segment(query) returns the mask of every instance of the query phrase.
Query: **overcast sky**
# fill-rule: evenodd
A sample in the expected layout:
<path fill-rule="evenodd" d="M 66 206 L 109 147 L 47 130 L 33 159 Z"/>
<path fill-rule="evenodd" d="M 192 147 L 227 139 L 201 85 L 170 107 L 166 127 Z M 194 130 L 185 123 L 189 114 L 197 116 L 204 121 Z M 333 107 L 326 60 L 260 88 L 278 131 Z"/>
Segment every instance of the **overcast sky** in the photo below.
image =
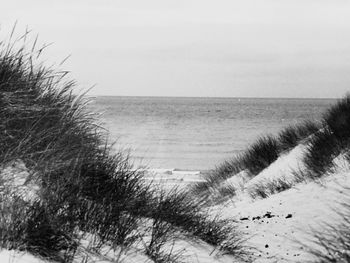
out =
<path fill-rule="evenodd" d="M 59 61 L 68 55 L 72 55 L 65 65 L 83 89 L 96 84 L 90 94 L 97 95 L 166 96 L 251 97 L 340 97 L 350 90 L 350 0 L 123 0 L 24 0 L 20 1 L 12 0 L 1 3 L 0 15 L 1 31 L 2 35 L 9 32 L 11 26 L 18 19 L 18 30 L 22 32 L 27 25 L 34 33 L 39 35 L 41 42 L 54 43 L 44 54 L 51 60 Z"/>

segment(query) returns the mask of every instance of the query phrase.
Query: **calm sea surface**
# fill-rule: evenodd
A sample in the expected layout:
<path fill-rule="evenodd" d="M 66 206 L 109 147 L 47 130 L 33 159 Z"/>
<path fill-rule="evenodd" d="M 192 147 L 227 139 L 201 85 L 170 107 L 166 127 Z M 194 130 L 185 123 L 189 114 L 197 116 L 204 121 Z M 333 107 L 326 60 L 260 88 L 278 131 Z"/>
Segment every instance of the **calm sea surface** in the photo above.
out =
<path fill-rule="evenodd" d="M 101 120 L 106 128 L 110 130 L 111 140 L 118 140 L 116 147 L 129 148 L 136 164 L 141 164 L 153 168 L 163 168 L 167 169 L 174 168 L 186 170 L 204 170 L 213 168 L 224 160 L 233 156 L 241 151 L 259 136 L 269 133 L 275 134 L 282 128 L 290 124 L 294 124 L 306 119 L 319 120 L 323 112 L 335 100 L 313 99 L 273 99 L 229 98 L 178 98 L 156 97 L 97 97 L 91 105 L 94 112 L 103 113 Z"/>

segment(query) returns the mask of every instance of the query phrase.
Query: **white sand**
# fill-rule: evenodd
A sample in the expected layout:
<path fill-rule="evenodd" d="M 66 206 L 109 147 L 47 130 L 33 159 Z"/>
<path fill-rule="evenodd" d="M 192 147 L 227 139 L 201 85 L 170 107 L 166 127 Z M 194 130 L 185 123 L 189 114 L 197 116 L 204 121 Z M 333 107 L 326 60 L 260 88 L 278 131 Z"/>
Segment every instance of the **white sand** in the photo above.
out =
<path fill-rule="evenodd" d="M 306 181 L 302 183 L 297 183 L 295 177 L 295 171 L 304 169 L 302 160 L 306 145 L 300 145 L 278 159 L 254 178 L 250 180 L 244 175 L 235 179 L 231 178 L 223 183 L 229 185 L 236 179 L 235 183 L 240 182 L 240 188 L 235 197 L 228 201 L 211 209 L 213 214 L 219 213 L 222 218 L 234 220 L 239 230 L 245 233 L 248 240 L 247 245 L 259 250 L 256 254 L 260 262 L 297 262 L 304 262 L 313 258 L 308 252 L 306 246 L 300 244 L 307 244 L 312 247 L 316 246 L 312 241 L 312 229 L 322 231 L 324 224 L 334 224 L 340 215 L 334 211 L 341 211 L 340 202 L 347 200 L 349 192 L 346 188 L 350 186 L 350 167 L 348 161 L 342 156 L 338 156 L 334 161 L 335 168 L 333 173 L 326 176 L 317 182 Z M 292 182 L 293 188 L 270 196 L 268 198 L 255 200 L 248 194 L 249 190 L 258 185 L 263 186 L 270 182 L 280 178 Z"/>
<path fill-rule="evenodd" d="M 0 262 L 3 263 L 43 263 L 48 261 L 46 261 L 42 260 L 28 253 L 23 253 L 15 251 L 11 251 L 3 249 L 4 250 L 0 250 Z"/>
<path fill-rule="evenodd" d="M 350 173 L 344 173 L 331 176 L 325 179 L 322 184 L 314 182 L 306 184 L 301 184 L 294 188 L 272 196 L 268 198 L 254 201 L 250 200 L 246 200 L 235 203 L 229 202 L 216 207 L 213 211 L 220 212 L 223 218 L 229 218 L 237 221 L 238 229 L 244 232 L 250 240 L 246 244 L 258 249 L 262 252 L 257 254 L 263 262 L 269 262 L 269 256 L 275 256 L 278 260 L 277 262 L 289 261 L 296 262 L 303 262 L 311 257 L 305 250 L 307 249 L 296 241 L 308 244 L 308 239 L 312 238 L 310 235 L 312 229 L 321 229 L 324 223 L 332 224 L 337 216 L 333 209 L 341 208 L 338 202 L 345 199 L 343 187 L 350 186 Z M 267 218 L 268 212 L 273 217 Z M 252 220 L 255 217 L 261 217 L 258 219 Z M 289 214 L 290 218 L 286 218 Z"/>

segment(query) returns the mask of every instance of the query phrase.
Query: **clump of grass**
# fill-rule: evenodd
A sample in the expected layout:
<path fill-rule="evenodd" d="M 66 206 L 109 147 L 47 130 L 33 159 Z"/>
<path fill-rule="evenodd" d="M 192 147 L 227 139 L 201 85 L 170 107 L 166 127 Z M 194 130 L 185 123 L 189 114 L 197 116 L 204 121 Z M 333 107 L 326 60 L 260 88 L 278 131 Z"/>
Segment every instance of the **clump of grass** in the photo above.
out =
<path fill-rule="evenodd" d="M 282 152 L 283 151 L 287 151 L 293 148 L 308 137 L 318 132 L 320 128 L 320 125 L 310 121 L 304 121 L 304 122 L 296 125 L 292 125 L 284 129 L 280 132 L 278 136 L 279 146 Z"/>
<path fill-rule="evenodd" d="M 244 152 L 243 154 L 234 157 L 230 160 L 226 160 L 215 169 L 214 173 L 209 174 L 208 177 L 211 182 L 217 182 L 215 181 L 221 182 L 221 181 L 231 177 L 231 176 L 236 174 L 245 169 L 244 163 L 242 161 L 242 155 L 244 156 Z"/>
<path fill-rule="evenodd" d="M 205 178 L 205 182 L 201 182 L 196 184 L 193 188 L 193 193 L 200 193 L 216 187 L 220 185 L 220 183 L 246 169 L 252 177 L 257 174 L 278 158 L 279 150 L 278 146 L 278 142 L 272 136 L 260 137 L 256 142 L 251 145 L 241 154 L 235 157 L 228 161 L 225 161 L 214 170 L 209 173 Z"/>
<path fill-rule="evenodd" d="M 341 224 L 337 226 L 325 226 L 323 233 L 319 232 L 313 234 L 317 240 L 317 245 L 321 247 L 321 249 L 311 249 L 311 253 L 318 259 L 314 262 L 325 263 L 334 263 L 332 262 L 346 263 L 350 261 L 350 238 L 349 240 L 350 234 L 348 230 L 349 226 L 348 222 Z"/>
<path fill-rule="evenodd" d="M 278 158 L 280 152 L 279 145 L 277 140 L 271 136 L 268 136 L 260 138 L 253 144 L 247 149 L 241 160 L 243 164 L 242 166 L 249 170 L 250 174 L 254 176 L 258 174 L 267 167 Z"/>
<path fill-rule="evenodd" d="M 230 255 L 234 256 L 237 261 L 240 262 L 255 262 L 256 260 L 254 253 L 254 248 L 246 246 L 241 238 L 239 240 L 238 238 L 234 236 L 230 236 L 221 244 L 220 249 L 223 255 Z"/>
<path fill-rule="evenodd" d="M 350 134 L 349 130 L 350 126 L 350 98 L 348 94 L 346 97 L 340 100 L 325 113 L 323 118 L 324 128 L 319 132 L 314 135 L 310 142 L 308 151 L 305 156 L 304 161 L 308 170 L 308 177 L 317 178 L 331 171 L 333 164 L 333 159 L 343 152 L 346 152 L 350 145 Z"/>
<path fill-rule="evenodd" d="M 298 144 L 305 139 L 311 135 L 316 133 L 319 129 L 318 125 L 310 121 L 306 121 L 298 125 L 290 126 L 281 131 L 276 138 L 271 135 L 260 138 L 248 148 L 238 160 L 237 169 L 244 169 L 248 170 L 251 176 L 255 176 L 258 174 L 272 163 L 279 157 L 282 152 L 288 151 L 292 149 Z"/>
<path fill-rule="evenodd" d="M 268 136 L 260 137 L 252 144 L 241 154 L 234 158 L 230 161 L 226 161 L 216 169 L 216 174 L 218 178 L 226 179 L 235 174 L 243 170 L 247 170 L 251 176 L 255 176 L 277 159 L 280 153 L 279 142 L 273 136 L 269 135 Z M 211 181 L 217 180 L 212 178 L 211 176 Z"/>
<path fill-rule="evenodd" d="M 234 196 L 235 192 L 234 187 L 226 187 L 221 185 L 224 181 L 240 171 L 238 168 L 239 163 L 237 159 L 236 162 L 232 161 L 231 163 L 227 162 L 216 169 L 207 173 L 204 178 L 206 180 L 199 182 L 197 182 L 192 185 L 190 190 L 193 195 L 199 200 L 203 200 L 203 204 L 208 202 L 208 196 L 212 197 L 217 194 L 221 192 L 229 193 Z M 222 171 L 220 168 L 226 169 L 226 171 Z M 234 166 L 233 163 L 237 163 L 237 166 Z M 232 165 L 232 169 L 228 167 Z"/>
<path fill-rule="evenodd" d="M 146 255 L 150 257 L 154 262 L 160 262 L 158 263 L 167 262 L 177 262 L 173 258 L 171 254 L 166 254 L 163 250 L 165 246 L 169 240 L 169 238 L 173 236 L 175 231 L 172 225 L 168 223 L 163 221 L 160 219 L 154 218 L 152 223 L 151 232 L 150 242 L 146 245 L 145 249 Z"/>
<path fill-rule="evenodd" d="M 338 156 L 341 152 L 342 147 L 339 142 L 334 136 L 332 132 L 326 127 L 322 132 L 316 134 L 311 140 L 306 153 L 303 160 L 308 172 L 308 176 L 316 178 L 320 177 L 328 172 L 332 169 L 333 165 L 333 159 Z"/>
<path fill-rule="evenodd" d="M 81 232 L 96 236 L 100 243 L 95 246 L 95 252 L 107 244 L 113 248 L 122 247 L 126 248 L 141 240 L 143 233 L 139 231 L 145 217 L 154 222 L 151 232 L 153 242 L 147 246 L 146 252 L 158 262 L 173 259 L 172 255 L 161 252 L 162 245 L 174 235 L 173 229 L 192 237 L 199 238 L 218 247 L 227 236 L 227 232 L 219 220 L 209 220 L 207 215 L 188 193 L 175 190 L 169 193 L 157 193 L 142 180 L 143 172 L 133 168 L 128 155 L 121 151 L 116 153 L 108 142 L 106 133 L 96 122 L 94 115 L 86 110 L 87 101 L 84 96 L 73 95 L 74 82 L 65 79 L 66 73 L 48 69 L 41 65 L 37 66 L 33 64 L 37 55 L 34 50 L 27 52 L 24 46 L 15 52 L 11 44 L 0 52 L 0 118 L 2 119 L 0 135 L 0 163 L 4 165 L 15 160 L 21 160 L 30 172 L 27 179 L 40 187 L 37 200 L 26 202 L 20 198 L 9 197 L 13 206 L 1 211 L 0 217 L 1 247 L 32 251 L 35 254 L 58 261 L 69 262 L 80 251 L 77 247 L 82 237 Z M 2 199 L 1 206 L 6 202 Z"/>
<path fill-rule="evenodd" d="M 82 96 L 77 96 L 72 93 L 73 82 L 65 79 L 67 73 L 54 71 L 34 64 L 35 51 L 28 51 L 23 47 L 14 52 L 12 45 L 0 50 L 0 116 L 2 120 L 0 139 L 0 163 L 5 164 L 14 160 L 22 160 L 31 173 L 27 179 L 40 186 L 40 200 L 34 204 L 30 203 L 23 203 L 15 209 L 29 212 L 20 214 L 19 219 L 10 223 L 16 231 L 9 231 L 10 227 L 3 225 L 3 243 L 8 247 L 28 250 L 49 258 L 56 257 L 62 252 L 51 249 L 55 247 L 65 250 L 72 256 L 75 252 L 69 244 L 77 243 L 74 237 L 77 231 L 88 231 L 99 236 L 101 242 L 119 245 L 127 245 L 135 239 L 132 235 L 139 221 L 139 216 L 134 216 L 133 211 L 146 205 L 152 194 L 140 179 L 142 172 L 132 168 L 128 156 L 122 152 L 112 153 L 111 146 L 107 146 L 107 133 L 96 124 L 94 116 L 86 110 L 87 100 Z M 21 211 L 10 210 L 8 215 L 3 214 L 4 218 L 15 215 Z M 60 245 L 63 241 L 67 241 L 66 246 Z"/>
<path fill-rule="evenodd" d="M 145 246 L 145 253 L 155 262 L 163 263 L 168 262 L 178 262 L 181 255 L 181 253 L 172 253 L 172 250 L 167 252 L 165 247 L 171 242 L 175 243 L 175 239 L 180 231 L 173 225 L 168 217 L 168 213 L 172 210 L 172 208 L 176 209 L 179 204 L 175 201 L 176 197 L 175 194 L 168 194 L 164 191 L 161 191 L 155 203 L 153 208 L 151 217 L 150 238 L 149 242 Z M 172 211 L 175 215 L 178 212 Z"/>
<path fill-rule="evenodd" d="M 31 203 L 24 201 L 21 196 L 12 196 L 5 199 L 7 200 L 1 200 L 2 204 L 2 210 L 0 216 L 0 245 L 2 248 L 15 249 L 22 251 L 27 251 L 34 255 L 52 260 L 68 262 L 72 258 L 75 253 L 79 240 L 67 223 L 62 225 L 63 221 L 58 217 L 51 217 L 45 210 L 42 203 L 38 200 Z M 61 213 L 56 212 L 56 216 Z"/>
<path fill-rule="evenodd" d="M 208 214 L 203 211 L 201 204 L 188 192 L 179 190 L 175 188 L 168 193 L 162 192 L 159 200 L 152 206 L 158 208 L 154 210 L 150 210 L 149 218 L 160 218 L 162 221 L 170 223 L 173 227 L 177 227 L 182 233 L 199 238 L 212 245 L 216 246 L 220 244 L 222 240 L 226 238 L 226 236 L 222 230 L 222 225 L 218 219 L 212 220 L 208 218 Z"/>
<path fill-rule="evenodd" d="M 238 186 L 227 183 L 226 184 L 221 186 L 218 190 L 219 194 L 219 198 L 220 198 L 224 199 L 228 197 L 235 196 L 237 191 L 237 187 Z"/>
<path fill-rule="evenodd" d="M 349 198 L 350 188 L 344 186 L 344 200 L 339 202 L 338 210 L 334 211 L 339 218 L 332 223 L 329 223 L 322 225 L 322 230 L 314 230 L 311 234 L 314 240 L 314 244 L 310 245 L 306 245 L 308 251 L 316 258 L 314 262 L 325 263 L 330 263 L 337 262 L 344 263 L 350 261 L 350 211 Z"/>
<path fill-rule="evenodd" d="M 258 184 L 255 185 L 248 190 L 249 195 L 254 199 L 258 197 L 261 198 L 266 198 L 271 195 L 290 189 L 293 185 L 293 182 L 285 180 L 287 179 L 285 178 L 276 178 L 276 179 Z"/>
<path fill-rule="evenodd" d="M 248 194 L 254 199 L 257 198 L 266 198 L 270 196 L 271 195 L 279 193 L 287 190 L 292 188 L 292 187 L 298 183 L 304 182 L 307 178 L 309 178 L 307 174 L 304 170 L 298 169 L 291 171 L 291 172 L 293 176 L 289 178 L 287 178 L 284 176 L 278 177 L 280 178 L 267 179 L 259 183 L 252 186 L 247 189 Z"/>
<path fill-rule="evenodd" d="M 254 143 L 248 147 L 246 151 L 229 161 L 226 161 L 219 166 L 205 177 L 205 181 L 197 183 L 193 186 L 191 191 L 198 196 L 205 198 L 212 193 L 218 191 L 222 182 L 244 170 L 247 171 L 247 175 L 253 177 L 259 173 L 277 159 L 280 153 L 279 143 L 273 136 L 266 136 L 260 138 Z M 231 196 L 235 195 L 235 191 L 231 191 Z M 230 193 L 225 190 L 226 195 Z"/>
<path fill-rule="evenodd" d="M 245 170 L 250 177 L 254 177 L 276 160 L 283 153 L 292 149 L 307 138 L 318 133 L 320 127 L 317 123 L 309 121 L 305 121 L 300 124 L 290 126 L 281 131 L 276 138 L 271 135 L 259 138 L 256 142 L 251 145 L 241 154 L 236 156 L 230 160 L 225 161 L 214 170 L 205 176 L 205 181 L 197 183 L 192 187 L 192 192 L 199 197 L 204 199 L 213 194 L 224 194 L 221 199 L 225 197 L 231 197 L 235 195 L 236 191 L 234 187 L 222 188 L 221 183 L 229 178 L 238 174 Z"/>
<path fill-rule="evenodd" d="M 258 197 L 263 199 L 268 197 L 269 195 L 270 194 L 266 191 L 265 186 L 266 185 L 258 185 L 254 186 L 255 187 L 249 189 L 249 195 L 254 199 Z"/>
<path fill-rule="evenodd" d="M 341 142 L 348 142 L 350 138 L 350 95 L 347 96 L 340 100 L 325 113 L 324 117 L 324 121 L 326 125 L 330 131 L 337 140 Z"/>
<path fill-rule="evenodd" d="M 229 254 L 233 256 L 239 256 L 240 254 L 244 254 L 243 247 L 237 244 L 243 240 L 241 234 L 236 231 L 234 226 L 227 220 L 222 220 L 218 217 L 211 217 L 202 207 L 202 203 L 193 197 L 192 193 L 174 188 L 169 192 L 161 191 L 159 197 L 151 207 L 155 208 L 150 210 L 149 218 L 153 218 L 153 224 L 155 227 L 156 233 L 164 231 L 168 236 L 170 232 L 170 238 L 166 241 L 159 237 L 155 239 L 155 243 L 161 246 L 155 251 L 161 251 L 161 247 L 167 242 L 174 240 L 179 234 L 184 235 L 192 239 L 200 239 L 213 246 L 218 247 L 220 251 L 225 254 Z M 179 252 L 171 255 L 178 259 L 180 258 Z M 159 254 L 164 256 L 164 252 Z M 229 244 L 228 240 L 233 241 Z"/>

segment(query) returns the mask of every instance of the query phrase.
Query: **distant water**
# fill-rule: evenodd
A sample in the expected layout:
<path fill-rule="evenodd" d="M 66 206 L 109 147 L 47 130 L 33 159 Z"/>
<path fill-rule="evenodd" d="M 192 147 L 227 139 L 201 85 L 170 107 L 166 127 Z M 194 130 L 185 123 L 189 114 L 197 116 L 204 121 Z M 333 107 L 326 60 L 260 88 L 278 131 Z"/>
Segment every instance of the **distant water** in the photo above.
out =
<path fill-rule="evenodd" d="M 307 119 L 320 120 L 322 113 L 335 100 L 315 99 L 262 99 L 240 98 L 180 98 L 158 97 L 97 97 L 91 105 L 94 112 L 104 113 L 101 120 L 105 127 L 109 129 L 112 140 L 118 140 L 117 147 L 129 148 L 136 164 L 142 164 L 152 168 L 174 168 L 182 170 L 205 170 L 213 168 L 224 160 L 229 158 L 243 150 L 259 136 L 270 133 L 275 134 L 282 128 L 290 124 L 294 124 Z"/>

